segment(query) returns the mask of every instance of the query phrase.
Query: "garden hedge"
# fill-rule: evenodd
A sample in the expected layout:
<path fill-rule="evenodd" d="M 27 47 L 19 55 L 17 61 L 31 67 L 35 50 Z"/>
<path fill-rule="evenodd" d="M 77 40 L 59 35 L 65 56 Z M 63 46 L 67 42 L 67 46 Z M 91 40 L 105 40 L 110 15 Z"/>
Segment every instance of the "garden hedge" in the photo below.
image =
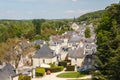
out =
<path fill-rule="evenodd" d="M 66 67 L 66 71 L 74 71 L 75 70 L 75 66 L 69 65 L 67 66 Z"/>
<path fill-rule="evenodd" d="M 31 77 L 29 76 L 24 75 L 20 74 L 18 80 L 31 80 Z"/>
<path fill-rule="evenodd" d="M 67 65 L 67 61 L 62 61 L 58 63 L 58 66 L 62 66 L 66 67 Z"/>
<path fill-rule="evenodd" d="M 54 73 L 55 72 L 59 72 L 63 70 L 65 68 L 62 66 L 54 66 L 56 67 L 46 68 L 45 69 L 46 73 L 49 69 L 49 71 Z"/>
<path fill-rule="evenodd" d="M 43 68 L 36 68 L 35 71 L 35 76 L 38 77 L 46 75 L 45 74 L 45 69 Z"/>

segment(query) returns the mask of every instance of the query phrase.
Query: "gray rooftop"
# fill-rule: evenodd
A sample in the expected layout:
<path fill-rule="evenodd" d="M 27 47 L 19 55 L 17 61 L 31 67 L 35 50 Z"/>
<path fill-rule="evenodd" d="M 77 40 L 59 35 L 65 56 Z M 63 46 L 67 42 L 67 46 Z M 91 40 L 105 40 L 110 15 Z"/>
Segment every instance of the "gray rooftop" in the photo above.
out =
<path fill-rule="evenodd" d="M 13 66 L 9 64 L 7 64 L 1 69 L 0 70 L 0 80 L 10 80 L 10 76 L 15 76 L 16 74 L 15 70 Z"/>
<path fill-rule="evenodd" d="M 80 42 L 81 38 L 80 36 L 73 36 L 69 39 L 68 43 L 69 41 L 69 43 Z"/>
<path fill-rule="evenodd" d="M 52 58 L 56 56 L 53 51 L 53 50 L 50 49 L 47 45 L 43 45 L 35 54 L 33 57 L 34 58 Z"/>
<path fill-rule="evenodd" d="M 69 57 L 74 58 L 83 58 L 85 56 L 84 53 L 84 47 L 79 47 L 78 49 L 72 50 L 69 51 Z"/>
<path fill-rule="evenodd" d="M 86 37 L 85 42 L 90 43 L 96 42 L 95 41 L 95 39 L 91 38 L 87 38 Z"/>
<path fill-rule="evenodd" d="M 94 44 L 88 43 L 84 43 L 84 47 L 87 49 L 92 49 L 93 45 Z"/>
<path fill-rule="evenodd" d="M 93 51 L 91 50 L 85 50 L 85 55 L 89 55 L 93 54 Z"/>
<path fill-rule="evenodd" d="M 44 41 L 42 40 L 36 40 L 31 44 L 35 45 L 39 45 L 44 44 Z"/>

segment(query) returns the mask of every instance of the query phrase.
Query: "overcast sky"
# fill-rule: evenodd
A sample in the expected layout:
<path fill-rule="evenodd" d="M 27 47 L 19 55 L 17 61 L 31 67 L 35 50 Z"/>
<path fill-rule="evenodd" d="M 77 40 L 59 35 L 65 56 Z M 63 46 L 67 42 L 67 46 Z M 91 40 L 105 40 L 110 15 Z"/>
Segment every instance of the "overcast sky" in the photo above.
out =
<path fill-rule="evenodd" d="M 85 13 L 93 11 L 105 9 L 105 7 L 113 3 L 117 3 L 120 1 L 118 0 L 0 0 L 0 19 L 33 19 L 37 18 L 38 19 L 42 18 L 49 19 L 53 19 L 70 18 L 77 17 Z"/>

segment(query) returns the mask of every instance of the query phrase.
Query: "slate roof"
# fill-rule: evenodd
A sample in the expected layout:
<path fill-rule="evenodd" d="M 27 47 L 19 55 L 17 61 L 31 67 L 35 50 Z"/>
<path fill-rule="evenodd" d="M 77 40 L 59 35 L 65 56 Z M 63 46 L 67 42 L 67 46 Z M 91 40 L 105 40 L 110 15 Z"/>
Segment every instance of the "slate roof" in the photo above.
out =
<path fill-rule="evenodd" d="M 10 76 L 15 76 L 16 74 L 15 70 L 13 66 L 9 64 L 7 64 L 1 69 L 0 70 L 0 79 L 5 80 L 10 80 Z"/>
<path fill-rule="evenodd" d="M 94 44 L 88 43 L 84 43 L 84 47 L 87 49 L 92 49 L 93 45 Z"/>
<path fill-rule="evenodd" d="M 87 38 L 86 37 L 85 42 L 90 43 L 96 42 L 95 41 L 95 39 L 91 38 Z"/>
<path fill-rule="evenodd" d="M 81 38 L 80 36 L 73 36 L 69 39 L 68 43 L 71 43 L 74 42 L 72 43 L 76 42 L 80 42 Z"/>
<path fill-rule="evenodd" d="M 84 47 L 78 47 L 78 49 L 72 50 L 69 51 L 69 55 L 68 56 L 72 58 L 83 58 L 85 56 L 84 53 Z"/>
<path fill-rule="evenodd" d="M 93 51 L 91 50 L 85 50 L 85 55 L 89 55 L 93 54 Z"/>
<path fill-rule="evenodd" d="M 97 45 L 95 44 L 88 43 L 84 43 L 84 47 L 87 49 L 96 49 L 97 47 Z"/>
<path fill-rule="evenodd" d="M 42 40 L 36 40 L 31 44 L 36 45 L 44 44 L 44 41 Z"/>
<path fill-rule="evenodd" d="M 73 33 L 73 31 L 67 31 L 66 34 L 72 35 Z"/>
<path fill-rule="evenodd" d="M 53 50 L 51 50 L 46 44 L 44 45 L 37 51 L 33 57 L 34 58 L 52 58 L 56 56 L 53 52 Z"/>

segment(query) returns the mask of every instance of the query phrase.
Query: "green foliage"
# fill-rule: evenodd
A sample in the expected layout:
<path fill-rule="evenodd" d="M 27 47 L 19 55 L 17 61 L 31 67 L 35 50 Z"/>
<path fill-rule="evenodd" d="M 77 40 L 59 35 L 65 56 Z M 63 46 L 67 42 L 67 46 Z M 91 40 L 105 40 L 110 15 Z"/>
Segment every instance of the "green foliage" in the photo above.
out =
<path fill-rule="evenodd" d="M 74 71 L 75 70 L 75 66 L 69 65 L 67 66 L 66 67 L 66 71 Z"/>
<path fill-rule="evenodd" d="M 46 71 L 50 70 L 50 72 L 54 72 L 52 73 L 57 72 L 63 71 L 64 67 L 62 66 L 54 66 L 56 67 L 46 68 L 45 69 Z"/>
<path fill-rule="evenodd" d="M 97 71 L 94 72 L 93 76 L 94 78 L 98 78 L 100 80 L 116 80 L 120 79 L 120 75 L 119 77 L 120 71 L 119 72 L 120 66 L 120 59 L 119 61 L 120 57 L 119 58 L 120 54 L 120 35 L 119 37 L 120 33 L 120 4 L 112 4 L 112 5 L 107 7 L 105 10 L 105 12 L 102 18 L 101 17 L 100 25 L 99 23 L 97 30 L 96 28 L 97 37 L 97 41 L 98 49 L 96 54 L 97 56 L 96 60 L 97 62 L 97 66 L 96 64 Z"/>
<path fill-rule="evenodd" d="M 55 63 L 50 63 L 48 64 L 52 67 L 56 67 Z"/>
<path fill-rule="evenodd" d="M 45 74 L 45 69 L 43 68 L 36 68 L 35 71 L 35 76 L 38 77 L 46 75 Z"/>
<path fill-rule="evenodd" d="M 62 66 L 66 67 L 67 65 L 67 61 L 62 61 L 58 63 L 58 66 Z"/>
<path fill-rule="evenodd" d="M 49 20 L 39 19 L 35 19 L 33 20 L 0 20 L 0 42 L 4 42 L 8 40 L 9 38 L 13 38 L 17 37 L 19 38 L 23 37 L 30 40 L 42 39 L 43 40 L 49 40 L 49 37 L 52 35 L 61 34 L 65 32 L 66 31 L 71 30 L 69 21 L 71 20 Z"/>
<path fill-rule="evenodd" d="M 30 76 L 26 76 L 21 74 L 21 76 L 20 74 L 18 80 L 31 80 L 31 77 Z"/>
<path fill-rule="evenodd" d="M 0 42 L 4 42 L 8 40 L 6 39 L 12 38 L 19 37 L 17 38 L 23 37 L 27 37 L 29 39 L 30 38 L 31 39 L 34 34 L 34 24 L 33 26 L 32 21 L 28 20 L 30 21 L 26 20 L 0 20 Z"/>
<path fill-rule="evenodd" d="M 88 27 L 86 27 L 85 33 L 85 37 L 88 38 L 92 37 L 91 36 L 90 28 Z"/>
<path fill-rule="evenodd" d="M 45 20 L 43 19 L 35 19 L 32 21 L 35 27 L 35 30 L 36 34 L 41 34 L 41 26 L 44 21 L 45 23 Z"/>
<path fill-rule="evenodd" d="M 35 45 L 34 48 L 35 46 L 36 50 L 39 50 L 40 49 L 40 45 Z"/>
<path fill-rule="evenodd" d="M 79 17 L 78 18 L 79 23 L 80 22 L 84 21 L 89 22 L 92 20 L 94 20 L 102 17 L 102 16 L 104 12 L 104 10 L 100 10 L 98 11 L 87 13 Z"/>

